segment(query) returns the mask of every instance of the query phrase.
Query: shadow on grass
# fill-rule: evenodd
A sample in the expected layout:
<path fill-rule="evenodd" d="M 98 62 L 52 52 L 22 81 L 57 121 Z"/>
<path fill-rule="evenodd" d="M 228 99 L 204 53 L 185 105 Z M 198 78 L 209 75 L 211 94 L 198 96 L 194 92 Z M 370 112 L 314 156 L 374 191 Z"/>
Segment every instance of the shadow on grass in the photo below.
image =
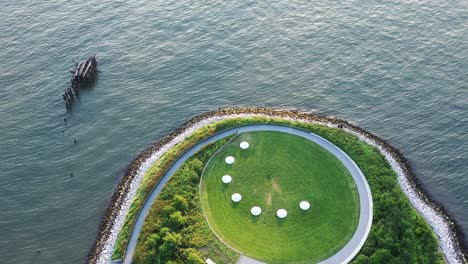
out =
<path fill-rule="evenodd" d="M 276 217 L 277 225 L 278 226 L 283 226 L 286 222 L 287 221 L 286 218 L 284 218 L 282 219 L 275 216 Z"/>
<path fill-rule="evenodd" d="M 259 220 L 259 216 L 255 216 L 251 215 L 251 219 L 250 219 L 252 223 L 257 223 Z"/>

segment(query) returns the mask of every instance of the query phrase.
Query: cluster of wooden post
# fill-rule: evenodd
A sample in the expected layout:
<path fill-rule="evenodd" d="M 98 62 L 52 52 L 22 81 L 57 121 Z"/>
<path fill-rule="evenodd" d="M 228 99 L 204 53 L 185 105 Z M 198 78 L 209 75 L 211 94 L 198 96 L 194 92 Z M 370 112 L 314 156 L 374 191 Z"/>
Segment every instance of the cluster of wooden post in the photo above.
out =
<path fill-rule="evenodd" d="M 70 87 L 64 91 L 63 98 L 64 99 L 66 108 L 70 110 L 72 103 L 73 99 L 79 95 L 79 90 L 83 84 L 90 82 L 91 80 L 95 78 L 97 71 L 97 61 L 95 55 L 85 60 L 80 62 L 76 64 L 75 70 L 71 70 L 72 76 L 71 83 L 71 87 Z"/>

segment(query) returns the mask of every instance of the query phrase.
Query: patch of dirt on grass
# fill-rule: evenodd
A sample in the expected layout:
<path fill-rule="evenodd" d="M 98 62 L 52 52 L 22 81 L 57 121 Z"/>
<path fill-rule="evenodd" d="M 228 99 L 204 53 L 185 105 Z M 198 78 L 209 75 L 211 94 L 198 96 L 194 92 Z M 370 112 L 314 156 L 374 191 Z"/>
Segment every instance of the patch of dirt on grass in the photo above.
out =
<path fill-rule="evenodd" d="M 266 193 L 266 195 L 265 200 L 266 204 L 271 206 L 272 202 L 272 197 L 271 193 Z"/>
<path fill-rule="evenodd" d="M 272 189 L 277 192 L 281 193 L 282 192 L 280 187 L 278 183 L 277 183 L 275 179 L 273 179 L 272 182 Z"/>

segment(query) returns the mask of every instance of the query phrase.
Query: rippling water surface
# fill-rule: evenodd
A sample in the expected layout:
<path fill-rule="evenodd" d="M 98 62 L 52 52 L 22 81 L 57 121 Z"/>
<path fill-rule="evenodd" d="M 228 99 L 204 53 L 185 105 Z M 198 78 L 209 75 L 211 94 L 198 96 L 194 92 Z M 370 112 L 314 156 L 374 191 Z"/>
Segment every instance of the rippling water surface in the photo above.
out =
<path fill-rule="evenodd" d="M 422 184 L 459 222 L 464 231 L 468 233 L 468 147 L 468 26 L 468 1 L 350 1 L 154 1 L 7 1 L 0 2 L 0 202 L 0 257 L 8 263 L 79 263 L 84 261 L 95 237 L 98 225 L 114 189 L 127 165 L 138 153 L 196 114 L 226 106 L 268 106 L 294 108 L 342 117 L 379 135 L 400 149 L 412 163 Z M 94 53 L 98 56 L 100 73 L 97 85 L 81 94 L 71 113 L 66 114 L 60 93 L 69 85 L 69 70 L 75 60 L 83 59 Z"/>

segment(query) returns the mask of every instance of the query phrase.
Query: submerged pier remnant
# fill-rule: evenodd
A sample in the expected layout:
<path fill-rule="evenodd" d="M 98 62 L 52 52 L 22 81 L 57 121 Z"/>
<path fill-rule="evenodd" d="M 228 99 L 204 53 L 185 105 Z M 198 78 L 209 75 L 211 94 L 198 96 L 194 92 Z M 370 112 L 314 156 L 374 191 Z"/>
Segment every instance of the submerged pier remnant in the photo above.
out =
<path fill-rule="evenodd" d="M 72 73 L 71 86 L 65 90 L 62 96 L 65 102 L 66 109 L 70 109 L 73 101 L 75 97 L 79 96 L 80 89 L 94 80 L 97 74 L 97 62 L 96 57 L 94 54 L 93 56 L 76 64 L 75 69 L 69 71 Z"/>

